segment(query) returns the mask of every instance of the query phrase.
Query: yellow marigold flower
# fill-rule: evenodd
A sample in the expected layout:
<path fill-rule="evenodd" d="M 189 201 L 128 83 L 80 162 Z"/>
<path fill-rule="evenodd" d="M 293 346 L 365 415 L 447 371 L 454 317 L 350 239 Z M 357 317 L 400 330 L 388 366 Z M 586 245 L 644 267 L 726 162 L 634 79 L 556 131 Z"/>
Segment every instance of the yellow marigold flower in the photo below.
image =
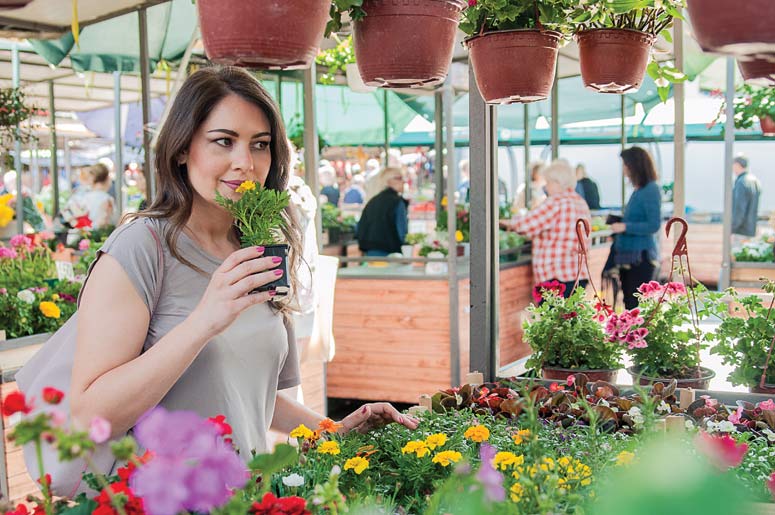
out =
<path fill-rule="evenodd" d="M 336 441 L 326 441 L 321 444 L 318 448 L 318 452 L 324 454 L 338 455 L 341 451 L 339 445 Z"/>
<path fill-rule="evenodd" d="M 60 299 L 59 295 L 55 293 L 56 294 L 52 294 L 51 299 L 52 297 L 52 301 L 56 302 L 56 301 L 60 300 Z"/>
<path fill-rule="evenodd" d="M 290 436 L 291 438 L 295 438 L 310 439 L 314 436 L 314 432 L 308 428 L 303 424 L 301 424 L 291 431 Z"/>
<path fill-rule="evenodd" d="M 326 418 L 320 422 L 318 428 L 321 432 L 336 433 L 341 427 L 342 429 L 343 425 L 335 422 L 328 418 Z"/>
<path fill-rule="evenodd" d="M 13 201 L 14 195 L 10 193 L 7 193 L 5 194 L 0 195 L 0 205 L 5 205 L 9 204 L 12 199 Z"/>
<path fill-rule="evenodd" d="M 448 205 L 448 201 L 447 196 L 443 196 L 442 200 L 441 201 L 441 206 L 446 207 Z"/>
<path fill-rule="evenodd" d="M 493 465 L 501 470 L 505 470 L 510 467 L 522 465 L 524 462 L 524 458 L 522 455 L 518 456 L 513 453 L 509 452 L 498 452 L 495 456 L 493 463 Z"/>
<path fill-rule="evenodd" d="M 52 302 L 46 301 L 40 302 L 39 308 L 43 315 L 48 318 L 60 318 L 61 314 L 60 308 L 56 304 Z"/>
<path fill-rule="evenodd" d="M 4 227 L 8 225 L 13 219 L 15 215 L 14 209 L 4 204 L 0 203 L 0 227 Z"/>
<path fill-rule="evenodd" d="M 441 464 L 444 468 L 452 463 L 458 462 L 462 457 L 461 453 L 456 451 L 441 451 L 434 456 L 432 460 L 434 464 L 435 463 Z"/>
<path fill-rule="evenodd" d="M 563 456 L 558 459 L 557 462 L 560 466 L 564 468 L 568 468 L 571 464 L 571 460 L 568 456 Z"/>
<path fill-rule="evenodd" d="M 616 466 L 628 466 L 633 462 L 635 458 L 635 454 L 631 452 L 627 451 L 621 451 L 616 457 Z"/>
<path fill-rule="evenodd" d="M 463 241 L 464 237 L 464 236 L 461 230 L 456 230 L 455 235 L 455 241 L 459 243 Z"/>
<path fill-rule="evenodd" d="M 253 181 L 247 180 L 241 183 L 236 190 L 236 193 L 243 193 L 247 191 L 251 191 L 256 189 L 256 185 Z"/>
<path fill-rule="evenodd" d="M 516 445 L 519 445 L 526 441 L 530 439 L 531 435 L 531 431 L 528 429 L 523 429 L 525 430 L 520 430 L 511 437 Z"/>
<path fill-rule="evenodd" d="M 467 439 L 480 443 L 489 439 L 490 435 L 490 432 L 488 428 L 482 425 L 477 425 L 469 427 L 465 432 L 463 436 Z"/>
<path fill-rule="evenodd" d="M 441 447 L 445 445 L 447 441 L 447 436 L 442 433 L 438 433 L 430 435 L 426 438 L 425 443 L 431 450 L 435 450 L 437 447 Z"/>
<path fill-rule="evenodd" d="M 592 480 L 590 479 L 584 479 L 581 481 L 581 485 L 583 486 L 587 486 L 591 484 Z"/>
<path fill-rule="evenodd" d="M 414 440 L 407 443 L 402 449 L 402 454 L 410 454 L 414 453 L 418 457 L 423 457 L 431 453 L 425 441 Z"/>
<path fill-rule="evenodd" d="M 519 503 L 524 493 L 524 487 L 520 483 L 516 483 L 510 487 L 510 497 L 513 502 Z"/>
<path fill-rule="evenodd" d="M 359 475 L 365 470 L 369 467 L 369 461 L 361 457 L 354 457 L 347 460 L 344 466 L 344 471 L 353 469 L 355 473 Z"/>

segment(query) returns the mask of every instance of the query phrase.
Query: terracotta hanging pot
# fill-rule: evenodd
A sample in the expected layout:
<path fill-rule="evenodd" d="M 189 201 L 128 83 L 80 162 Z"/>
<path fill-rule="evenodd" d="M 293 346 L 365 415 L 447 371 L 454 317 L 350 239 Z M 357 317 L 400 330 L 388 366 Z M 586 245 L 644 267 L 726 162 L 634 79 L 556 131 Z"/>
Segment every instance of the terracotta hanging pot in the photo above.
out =
<path fill-rule="evenodd" d="M 742 75 L 746 82 L 753 85 L 765 87 L 770 87 L 775 86 L 775 54 L 772 54 L 771 60 L 763 59 L 755 59 L 747 61 L 738 61 L 739 67 Z"/>
<path fill-rule="evenodd" d="M 624 29 L 595 29 L 577 33 L 575 37 L 578 44 L 582 81 L 587 88 L 603 93 L 614 93 L 621 94 L 637 91 L 641 85 L 649 59 L 651 49 L 655 41 L 655 37 L 643 32 Z"/>
<path fill-rule="evenodd" d="M 612 384 L 616 382 L 616 378 L 618 373 L 618 369 L 599 369 L 595 370 L 581 369 L 569 369 L 543 366 L 542 369 L 542 376 L 544 379 L 560 381 L 566 383 L 568 376 L 582 373 L 586 375 L 590 382 L 599 381 L 604 381 Z"/>
<path fill-rule="evenodd" d="M 775 3 L 771 0 L 688 0 L 687 4 L 689 15 L 695 38 L 704 51 L 719 53 L 755 56 L 759 54 L 775 53 Z"/>
<path fill-rule="evenodd" d="M 769 137 L 775 137 L 775 120 L 769 116 L 764 117 L 760 118 L 760 125 L 763 135 Z"/>
<path fill-rule="evenodd" d="M 368 86 L 392 88 L 415 87 L 439 84 L 445 79 L 452 59 L 455 37 L 460 15 L 465 4 L 464 0 L 414 0 L 410 1 L 382 0 L 364 0 L 362 8 L 367 13 L 364 18 L 354 23 L 353 39 L 357 65 L 364 83 Z"/>
<path fill-rule="evenodd" d="M 497 104 L 526 103 L 546 99 L 550 93 L 554 81 L 558 51 L 561 36 L 558 32 L 542 30 L 509 30 L 489 32 L 469 38 L 464 42 L 469 50 L 469 55 L 479 91 L 487 103 Z"/>
<path fill-rule="evenodd" d="M 750 393 L 765 394 L 771 395 L 775 395 L 775 385 L 771 384 L 765 384 L 763 388 L 757 384 L 756 386 L 749 387 Z"/>
<path fill-rule="evenodd" d="M 196 0 L 202 37 L 208 59 L 217 63 L 255 68 L 288 69 L 303 68 L 310 65 L 319 51 L 319 47 L 329 16 L 330 0 Z"/>
<path fill-rule="evenodd" d="M 27 5 L 33 1 L 31 0 L 0 0 L 0 10 L 6 10 L 23 8 Z"/>

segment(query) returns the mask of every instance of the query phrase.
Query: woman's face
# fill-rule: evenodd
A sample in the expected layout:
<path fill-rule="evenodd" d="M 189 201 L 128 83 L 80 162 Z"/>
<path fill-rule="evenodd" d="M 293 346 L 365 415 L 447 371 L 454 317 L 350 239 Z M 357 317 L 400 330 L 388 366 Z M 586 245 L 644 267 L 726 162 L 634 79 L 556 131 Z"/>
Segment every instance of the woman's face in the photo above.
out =
<path fill-rule="evenodd" d="M 631 182 L 630 170 L 626 163 L 622 162 L 622 170 L 625 177 Z"/>
<path fill-rule="evenodd" d="M 234 94 L 230 94 L 219 102 L 194 134 L 188 151 L 181 158 L 181 164 L 186 164 L 190 182 L 195 192 L 207 202 L 215 203 L 215 191 L 232 200 L 236 200 L 242 195 L 234 192 L 243 181 L 248 180 L 264 185 L 268 175 L 272 160 L 270 144 L 272 139 L 270 121 L 262 109 Z"/>

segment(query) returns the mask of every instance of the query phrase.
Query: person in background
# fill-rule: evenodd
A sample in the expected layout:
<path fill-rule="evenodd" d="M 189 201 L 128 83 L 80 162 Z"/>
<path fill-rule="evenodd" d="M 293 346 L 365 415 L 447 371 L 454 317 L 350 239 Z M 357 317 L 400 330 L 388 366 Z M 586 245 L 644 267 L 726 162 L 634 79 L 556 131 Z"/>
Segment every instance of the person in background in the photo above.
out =
<path fill-rule="evenodd" d="M 356 229 L 356 237 L 358 241 L 360 250 L 367 256 L 386 256 L 391 253 L 400 253 L 408 231 L 408 202 L 401 196 L 404 190 L 405 178 L 403 171 L 399 168 L 388 167 L 381 172 L 380 177 L 385 187 L 381 192 L 367 202 Z"/>
<path fill-rule="evenodd" d="M 376 159 L 372 158 L 366 161 L 365 178 L 365 191 L 366 195 L 364 201 L 367 202 L 372 198 L 381 192 L 384 187 L 384 185 L 380 179 L 380 162 Z"/>
<path fill-rule="evenodd" d="M 468 159 L 461 159 L 458 165 L 460 176 L 460 182 L 458 186 L 458 202 L 466 202 L 468 201 L 470 185 L 470 164 Z"/>
<path fill-rule="evenodd" d="M 564 285 L 563 295 L 567 298 L 571 293 L 578 273 L 580 287 L 585 287 L 589 279 L 585 269 L 578 270 L 576 223 L 581 218 L 591 221 L 590 212 L 585 202 L 574 190 L 576 182 L 574 171 L 566 160 L 554 160 L 543 172 L 548 196 L 540 205 L 523 216 L 500 224 L 505 229 L 524 234 L 532 238 L 533 248 L 532 263 L 534 280 L 538 286 L 545 282 L 558 281 Z"/>
<path fill-rule="evenodd" d="M 600 200 L 598 186 L 591 178 L 587 177 L 585 167 L 583 164 L 578 164 L 576 168 L 576 175 L 577 181 L 575 190 L 587 203 L 590 210 L 600 210 Z"/>
<path fill-rule="evenodd" d="M 623 162 L 623 172 L 633 186 L 634 190 L 624 210 L 622 221 L 611 224 L 611 230 L 615 234 L 612 249 L 612 258 L 606 266 L 607 269 L 618 269 L 626 309 L 634 309 L 638 303 L 635 293 L 640 285 L 655 278 L 660 258 L 656 234 L 661 226 L 661 190 L 657 182 L 657 173 L 651 155 L 642 148 L 634 146 L 621 152 L 620 156 Z"/>
<path fill-rule="evenodd" d="M 319 172 L 319 178 L 321 186 L 321 200 L 338 207 L 340 194 L 336 181 L 336 174 L 334 169 L 329 165 L 324 165 Z"/>
<path fill-rule="evenodd" d="M 530 170 L 531 178 L 530 189 L 531 187 L 531 196 L 529 205 L 526 205 L 525 183 L 520 184 L 516 192 L 514 206 L 515 210 L 526 209 L 534 209 L 542 203 L 547 197 L 547 192 L 545 191 L 546 181 L 542 174 L 542 170 L 544 167 L 544 162 L 536 162 L 531 164 Z"/>
<path fill-rule="evenodd" d="M 111 182 L 110 173 L 106 165 L 99 163 L 87 169 L 90 176 L 91 188 L 81 196 L 80 201 L 88 211 L 88 216 L 92 223 L 91 228 L 98 229 L 113 224 L 114 200 L 112 196 L 107 193 L 110 188 Z"/>
<path fill-rule="evenodd" d="M 343 199 L 343 204 L 349 204 L 362 205 L 365 201 L 365 196 L 366 196 L 364 188 L 365 184 L 365 180 L 362 174 L 357 174 L 352 177 L 351 185 L 345 191 Z"/>
<path fill-rule="evenodd" d="M 748 160 L 743 154 L 738 154 L 733 160 L 733 171 L 736 176 L 733 189 L 732 237 L 732 246 L 736 248 L 740 247 L 745 239 L 755 236 L 758 214 L 759 199 L 761 194 L 761 185 L 758 179 L 748 171 Z"/>

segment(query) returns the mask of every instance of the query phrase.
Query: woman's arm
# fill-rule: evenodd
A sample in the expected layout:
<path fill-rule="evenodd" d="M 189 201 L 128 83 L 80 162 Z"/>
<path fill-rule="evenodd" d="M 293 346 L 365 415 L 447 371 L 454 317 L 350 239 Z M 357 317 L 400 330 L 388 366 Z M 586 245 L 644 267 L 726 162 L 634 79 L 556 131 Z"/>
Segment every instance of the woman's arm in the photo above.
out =
<path fill-rule="evenodd" d="M 536 238 L 543 232 L 549 229 L 552 225 L 556 218 L 556 212 L 555 203 L 551 201 L 551 196 L 550 199 L 542 203 L 537 207 L 529 212 L 524 216 L 513 221 L 509 227 L 512 231 L 528 235 L 532 238 Z"/>

